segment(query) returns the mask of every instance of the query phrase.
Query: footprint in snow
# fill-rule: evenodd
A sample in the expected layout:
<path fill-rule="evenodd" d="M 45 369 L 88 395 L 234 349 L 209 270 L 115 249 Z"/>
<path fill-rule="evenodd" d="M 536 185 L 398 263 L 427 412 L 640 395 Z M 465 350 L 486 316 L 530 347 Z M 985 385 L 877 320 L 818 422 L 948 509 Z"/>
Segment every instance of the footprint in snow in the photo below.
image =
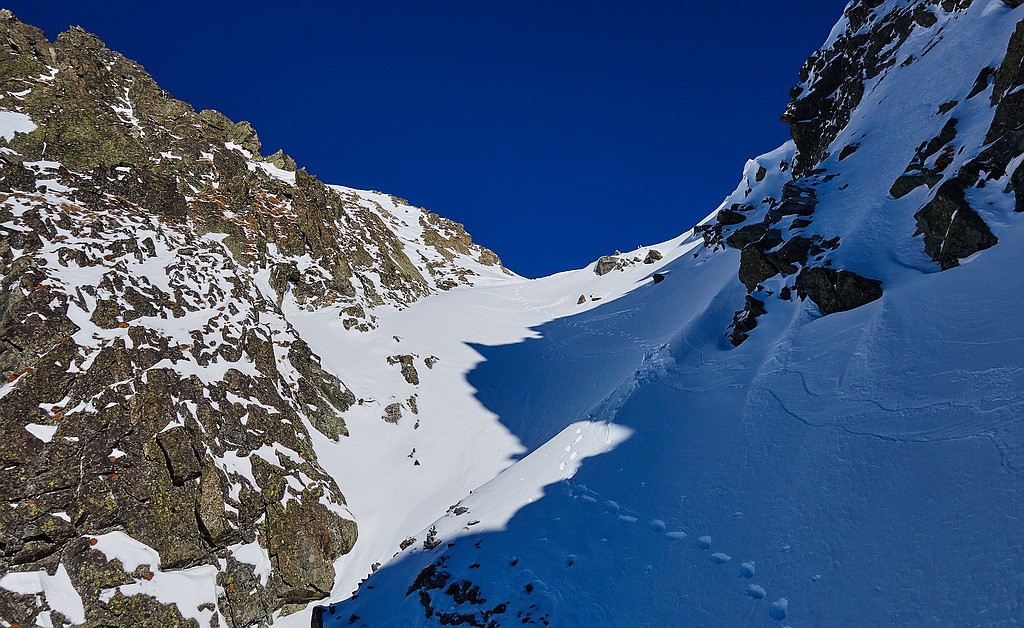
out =
<path fill-rule="evenodd" d="M 602 503 L 605 511 L 626 523 L 634 523 L 639 520 L 638 514 L 612 500 L 607 500 Z M 667 531 L 666 521 L 659 519 L 646 520 L 647 527 L 654 532 L 661 534 L 670 541 L 679 541 L 688 538 L 687 532 L 681 530 Z M 570 487 L 573 497 L 588 503 L 595 503 L 599 501 L 599 494 L 584 485 L 567 481 Z M 771 604 L 769 611 L 770 618 L 777 621 L 783 621 L 788 616 L 788 599 L 781 598 Z M 763 600 L 767 595 L 765 588 L 757 584 L 749 584 L 745 591 L 745 595 L 754 600 Z M 752 560 L 741 563 L 738 567 L 739 576 L 746 579 L 753 578 L 756 573 L 755 564 Z M 732 556 L 721 552 L 716 552 L 709 555 L 710 562 L 720 565 L 731 562 Z M 711 535 L 704 535 L 697 538 L 696 546 L 703 550 L 709 550 L 713 544 Z"/>
<path fill-rule="evenodd" d="M 746 591 L 746 595 L 756 600 L 760 600 L 766 598 L 766 592 L 764 588 L 759 585 L 753 584 L 748 586 Z"/>
<path fill-rule="evenodd" d="M 771 604 L 769 611 L 769 615 L 773 620 L 780 621 L 784 620 L 787 616 L 788 600 L 785 598 L 781 598 Z"/>

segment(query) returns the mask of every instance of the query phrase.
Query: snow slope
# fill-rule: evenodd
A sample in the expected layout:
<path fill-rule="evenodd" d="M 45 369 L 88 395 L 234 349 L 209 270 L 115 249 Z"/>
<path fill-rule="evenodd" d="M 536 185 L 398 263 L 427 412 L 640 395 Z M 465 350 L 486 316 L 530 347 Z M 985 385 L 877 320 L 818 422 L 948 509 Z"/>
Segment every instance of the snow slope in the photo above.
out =
<path fill-rule="evenodd" d="M 353 438 L 320 455 L 334 477 L 367 477 L 362 490 L 345 492 L 365 535 L 338 567 L 352 575 L 334 591 L 342 600 L 370 562 L 385 562 L 406 529 L 417 541 L 384 565 L 351 597 L 324 610 L 324 624 L 377 626 L 550 624 L 555 626 L 800 625 L 1014 625 L 1024 613 L 1023 549 L 1016 537 L 1024 512 L 1020 497 L 1024 343 L 1016 318 L 1023 233 L 1006 176 L 969 195 L 1000 242 L 943 274 L 924 253 L 912 216 L 928 198 L 924 187 L 898 200 L 887 193 L 922 142 L 938 134 L 947 118 L 936 113 L 937 105 L 957 100 L 953 172 L 981 150 L 993 115 L 988 97 L 965 98 L 980 68 L 999 64 L 1022 10 L 980 0 L 962 12 L 942 14 L 936 27 L 915 29 L 894 56 L 921 58 L 866 81 L 865 96 L 820 168 L 832 175 L 816 186 L 819 203 L 807 233 L 842 239 L 827 262 L 883 281 L 884 297 L 863 307 L 823 317 L 811 301 L 771 301 L 749 340 L 733 349 L 722 334 L 746 291 L 736 277 L 736 250 L 709 251 L 692 233 L 654 247 L 666 256 L 654 265 L 635 264 L 601 277 L 588 268 L 547 278 L 436 295 L 382 321 L 379 333 L 400 335 L 402 351 L 442 357 L 423 393 L 418 427 L 350 422 Z M 791 144 L 749 163 L 742 184 L 721 206 L 778 196 L 795 149 Z M 328 354 L 359 350 L 312 319 L 295 326 Z M 757 291 L 770 297 L 788 282 L 776 276 Z M 860 146 L 840 163 L 838 150 L 855 138 Z M 344 364 L 327 362 L 349 381 Z M 414 448 L 419 467 L 402 456 Z"/>

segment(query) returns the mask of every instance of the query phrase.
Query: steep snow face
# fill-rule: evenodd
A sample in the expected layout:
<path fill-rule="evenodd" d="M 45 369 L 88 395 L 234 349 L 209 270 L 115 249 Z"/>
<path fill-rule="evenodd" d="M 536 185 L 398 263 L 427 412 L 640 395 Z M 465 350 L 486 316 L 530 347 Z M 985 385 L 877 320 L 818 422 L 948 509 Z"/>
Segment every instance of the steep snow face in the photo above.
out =
<path fill-rule="evenodd" d="M 349 496 L 354 513 L 376 511 L 378 519 L 405 518 L 390 540 L 373 537 L 366 545 L 393 546 L 406 534 L 398 530 L 432 508 L 440 517 L 423 525 L 405 548 L 371 575 L 354 596 L 316 612 L 317 621 L 336 626 L 479 625 L 1010 625 L 1021 616 L 1024 582 L 1017 568 L 1024 556 L 1015 534 L 1024 513 L 1018 489 L 1021 479 L 1024 341 L 1014 322 L 1024 239 L 1016 173 L 1024 148 L 1003 119 L 1022 120 L 1013 102 L 1024 12 L 1000 0 L 969 3 L 853 3 L 821 53 L 874 29 L 896 34 L 874 47 L 875 62 L 842 115 L 828 108 L 822 151 L 800 154 L 801 139 L 749 163 L 737 190 L 693 233 L 655 247 L 664 257 L 646 265 L 647 250 L 617 256 L 616 269 L 599 277 L 593 267 L 544 279 L 433 296 L 381 324 L 401 339 L 402 350 L 437 355 L 449 370 L 445 398 L 421 405 L 418 428 L 400 421 L 391 431 L 408 437 L 390 445 L 368 432 L 341 444 L 331 473 L 348 474 L 394 456 L 395 501 L 365 489 Z M 402 463 L 398 451 L 437 456 L 452 466 Z M 800 237 L 811 243 L 799 260 L 779 253 Z M 755 322 L 738 339 L 741 306 Z M 356 546 L 350 568 L 370 561 Z M 802 90 L 824 89 L 811 72 Z M 303 336 L 326 328 L 297 323 Z M 942 233 L 935 237 L 934 216 L 943 215 Z M 774 245 L 762 238 L 778 229 Z"/>

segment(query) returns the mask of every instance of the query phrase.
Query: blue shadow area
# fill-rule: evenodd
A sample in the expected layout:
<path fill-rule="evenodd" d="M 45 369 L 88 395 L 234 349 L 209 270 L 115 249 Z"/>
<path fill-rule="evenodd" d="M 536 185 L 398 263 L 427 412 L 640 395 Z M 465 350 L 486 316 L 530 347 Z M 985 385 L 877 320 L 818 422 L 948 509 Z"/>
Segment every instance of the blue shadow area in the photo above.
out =
<path fill-rule="evenodd" d="M 475 534 L 471 522 L 487 513 L 455 514 L 440 527 L 458 531 L 432 550 L 411 552 L 374 574 L 355 598 L 333 606 L 338 626 L 497 625 L 607 626 L 939 625 L 1010 624 L 1024 611 L 1019 524 L 1024 515 L 1019 489 L 1021 343 L 1024 339 L 1006 334 L 1005 312 L 1012 311 L 1012 293 L 995 291 L 968 272 L 939 274 L 938 287 L 891 282 L 884 298 L 864 308 L 822 317 L 805 305 L 772 300 L 750 339 L 736 350 L 727 345 L 722 333 L 744 296 L 728 260 L 711 264 L 687 257 L 671 263 L 661 284 L 645 280 L 619 299 L 536 327 L 536 337 L 509 345 L 473 347 L 485 358 L 467 377 L 481 402 L 550 469 L 573 460 L 561 437 L 555 446 L 539 448 L 576 421 L 615 422 L 633 433 L 617 447 L 584 460 L 570 481 L 552 481 L 538 499 L 520 507 L 522 495 L 508 495 L 516 512 L 502 530 Z M 1010 285 L 1015 266 L 982 256 L 970 269 Z M 500 505 L 502 496 L 485 485 L 466 504 Z M 531 468 L 529 460 L 508 472 Z"/>
<path fill-rule="evenodd" d="M 703 535 L 687 500 L 706 500 L 709 495 L 686 494 L 683 485 L 719 486 L 716 455 L 736 443 L 721 442 L 722 426 L 706 418 L 723 413 L 720 398 L 686 386 L 708 377 L 715 387 L 745 387 L 739 379 L 753 371 L 742 357 L 730 369 L 709 366 L 709 357 L 728 350 L 722 326 L 705 321 L 730 321 L 735 298 L 714 299 L 722 289 L 735 291 L 728 263 L 710 270 L 686 256 L 661 270 L 668 278 L 656 285 L 648 275 L 627 295 L 573 316 L 553 320 L 534 329 L 538 336 L 510 345 L 471 345 L 484 358 L 467 377 L 481 403 L 532 452 L 578 420 L 612 421 L 630 428 L 634 434 L 612 451 L 584 460 L 574 478 L 546 486 L 543 497 L 520 509 L 503 531 L 473 534 L 471 526 L 434 550 L 411 553 L 374 574 L 354 598 L 330 607 L 324 617 L 341 625 L 413 625 L 417 624 L 518 625 L 529 623 L 570 626 L 695 625 L 770 625 L 766 601 L 744 595 L 749 582 L 737 575 L 738 561 L 724 561 L 697 541 Z M 684 470 L 674 476 L 680 457 L 687 459 L 687 469 L 706 467 L 708 473 L 696 478 Z M 734 395 L 730 416 L 742 416 L 743 395 Z M 720 519 L 733 504 L 722 504 Z M 684 591 L 665 583 L 687 584 Z M 672 272 L 685 263 L 687 272 Z M 667 376 L 677 385 L 663 385 Z"/>

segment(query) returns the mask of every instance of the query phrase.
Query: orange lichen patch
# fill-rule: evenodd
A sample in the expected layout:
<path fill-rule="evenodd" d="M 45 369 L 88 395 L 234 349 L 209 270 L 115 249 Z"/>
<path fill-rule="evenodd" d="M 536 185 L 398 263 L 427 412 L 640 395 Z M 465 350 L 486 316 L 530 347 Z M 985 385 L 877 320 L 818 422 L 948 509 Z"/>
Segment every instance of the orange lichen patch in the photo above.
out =
<path fill-rule="evenodd" d="M 197 204 L 202 203 L 214 205 L 223 210 L 228 208 L 230 200 L 225 196 L 214 191 L 196 199 Z"/>
<path fill-rule="evenodd" d="M 261 545 L 264 543 L 264 539 L 261 533 L 257 535 L 257 540 Z"/>
<path fill-rule="evenodd" d="M 33 367 L 27 367 L 7 378 L 8 383 L 12 383 L 20 377 L 33 371 Z"/>
<path fill-rule="evenodd" d="M 61 202 L 59 206 L 62 211 L 69 214 L 86 216 L 87 217 L 96 218 L 96 213 L 81 206 L 65 202 Z"/>
<path fill-rule="evenodd" d="M 152 580 L 155 574 L 152 571 L 148 571 L 144 577 L 147 581 Z"/>
<path fill-rule="evenodd" d="M 93 546 L 97 545 L 98 543 L 98 539 L 93 537 L 89 539 L 89 544 Z"/>
<path fill-rule="evenodd" d="M 115 256 L 112 254 L 105 254 L 103 257 L 104 260 L 109 261 L 113 261 L 113 260 Z"/>
<path fill-rule="evenodd" d="M 166 305 L 171 309 L 175 309 L 179 307 L 179 304 L 175 301 L 168 301 Z"/>
<path fill-rule="evenodd" d="M 112 464 L 117 462 L 117 457 L 113 456 L 109 456 L 108 458 L 108 462 Z"/>
<path fill-rule="evenodd" d="M 188 350 L 192 348 L 192 345 L 186 344 L 179 344 L 179 349 L 185 351 L 183 350 Z"/>
<path fill-rule="evenodd" d="M 40 202 L 44 202 L 44 197 L 38 194 L 16 191 L 3 197 L 3 200 L 6 200 L 11 197 L 21 199 L 35 200 Z"/>
<path fill-rule="evenodd" d="M 55 344 L 61 344 L 67 341 L 67 338 L 63 337 L 59 337 L 54 340 Z"/>
<path fill-rule="evenodd" d="M 62 418 L 63 416 L 63 412 L 62 412 L 57 411 L 52 417 L 52 418 L 55 422 L 59 422 Z"/>
<path fill-rule="evenodd" d="M 228 588 L 230 591 L 234 591 L 236 586 L 234 582 L 230 583 L 229 582 Z"/>
<path fill-rule="evenodd" d="M 63 407 L 59 406 L 53 406 L 51 409 L 51 413 L 57 413 L 61 411 Z"/>
<path fill-rule="evenodd" d="M 109 479 L 112 481 L 117 481 L 119 477 L 117 473 L 112 473 Z"/>
<path fill-rule="evenodd" d="M 123 321 L 119 323 L 119 327 L 123 328 L 127 328 L 130 326 L 128 322 L 125 322 Z"/>
<path fill-rule="evenodd" d="M 312 489 L 316 487 L 316 483 L 315 482 L 311 482 L 307 484 L 307 488 L 310 489 Z"/>

